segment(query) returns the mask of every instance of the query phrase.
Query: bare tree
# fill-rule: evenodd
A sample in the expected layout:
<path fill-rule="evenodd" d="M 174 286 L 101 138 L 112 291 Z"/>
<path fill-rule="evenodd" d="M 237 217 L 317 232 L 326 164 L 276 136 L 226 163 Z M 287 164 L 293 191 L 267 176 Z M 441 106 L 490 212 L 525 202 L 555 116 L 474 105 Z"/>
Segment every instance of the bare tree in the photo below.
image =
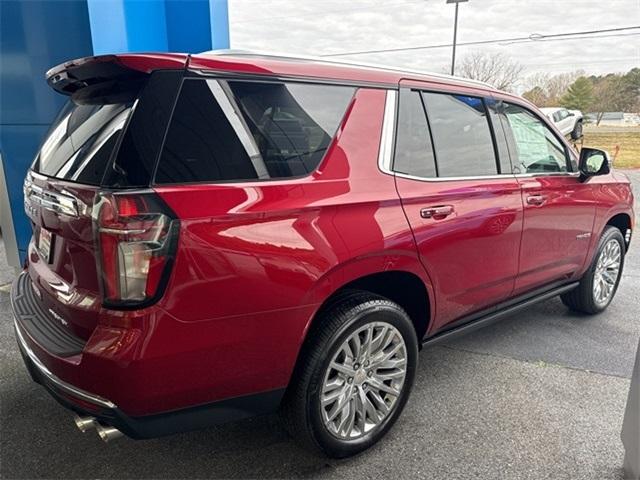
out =
<path fill-rule="evenodd" d="M 531 102 L 537 106 L 541 107 L 546 106 L 550 102 L 545 91 L 541 86 L 535 86 L 529 90 L 525 91 L 522 95 L 523 97 Z"/>
<path fill-rule="evenodd" d="M 629 93 L 623 77 L 615 74 L 611 74 L 597 79 L 594 88 L 594 93 L 595 101 L 592 106 L 593 110 L 597 113 L 596 126 L 600 124 L 605 112 L 620 111 L 630 111 L 633 107 L 634 99 Z"/>
<path fill-rule="evenodd" d="M 537 87 L 543 89 L 546 95 L 547 91 L 547 87 L 551 76 L 550 77 L 550 73 L 538 72 L 529 75 L 525 78 L 522 85 L 525 90 L 532 90 Z"/>
<path fill-rule="evenodd" d="M 548 98 L 554 101 L 554 106 L 557 106 L 559 100 L 567 91 L 570 85 L 578 78 L 585 75 L 584 70 L 576 70 L 576 71 L 558 74 L 550 77 L 546 85 L 546 89 Z"/>
<path fill-rule="evenodd" d="M 481 52 L 473 52 L 463 58 L 458 68 L 459 74 L 464 77 L 489 83 L 502 90 L 513 90 L 517 83 L 521 80 L 521 76 L 524 66 L 517 62 L 512 60 L 500 53 L 489 54 Z"/>
<path fill-rule="evenodd" d="M 551 76 L 545 73 L 536 73 L 529 76 L 523 82 L 525 89 L 523 96 L 531 101 L 539 107 L 551 107 L 558 106 L 560 102 L 560 98 L 566 93 L 570 85 L 578 78 L 585 75 L 584 70 L 578 70 L 571 72 L 563 73 Z"/>

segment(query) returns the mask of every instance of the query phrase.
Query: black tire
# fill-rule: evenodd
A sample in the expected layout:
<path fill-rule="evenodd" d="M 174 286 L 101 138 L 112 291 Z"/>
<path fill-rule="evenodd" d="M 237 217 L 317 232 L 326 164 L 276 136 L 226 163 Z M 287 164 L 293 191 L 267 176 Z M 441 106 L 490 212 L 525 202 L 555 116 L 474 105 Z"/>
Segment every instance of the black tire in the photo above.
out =
<path fill-rule="evenodd" d="M 571 310 L 587 314 L 596 314 L 605 310 L 611 302 L 615 295 L 622 275 L 625 257 L 625 244 L 623 236 L 618 228 L 611 226 L 607 226 L 604 231 L 599 241 L 597 249 L 592 262 L 590 266 L 581 279 L 579 285 L 575 289 L 561 295 L 562 302 Z M 594 297 L 593 288 L 594 276 L 599 258 L 605 245 L 612 240 L 619 242 L 621 255 L 619 273 L 614 285 L 612 293 L 605 304 L 598 304 Z"/>
<path fill-rule="evenodd" d="M 571 133 L 571 137 L 573 140 L 577 140 L 581 138 L 583 135 L 583 121 L 579 121 L 575 124 L 574 128 Z"/>
<path fill-rule="evenodd" d="M 415 330 L 409 317 L 401 307 L 386 298 L 361 291 L 350 291 L 337 298 L 321 311 L 307 337 L 281 407 L 281 414 L 285 427 L 294 438 L 310 449 L 318 450 L 331 457 L 342 458 L 356 454 L 370 447 L 382 438 L 395 422 L 401 413 L 408 399 L 414 380 L 418 356 L 418 343 Z M 323 423 L 320 400 L 321 390 L 325 372 L 334 355 L 349 336 L 363 326 L 374 321 L 388 323 L 395 327 L 401 335 L 406 347 L 406 374 L 399 395 L 390 412 L 378 426 L 358 438 L 346 440 L 335 437 Z"/>

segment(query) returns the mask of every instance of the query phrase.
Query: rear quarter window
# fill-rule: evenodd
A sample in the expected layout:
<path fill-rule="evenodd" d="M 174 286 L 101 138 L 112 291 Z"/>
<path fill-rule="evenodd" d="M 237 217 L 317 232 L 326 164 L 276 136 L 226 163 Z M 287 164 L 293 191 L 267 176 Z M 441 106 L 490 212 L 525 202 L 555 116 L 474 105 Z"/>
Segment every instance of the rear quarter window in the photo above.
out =
<path fill-rule="evenodd" d="M 186 79 L 183 83 L 169 128 L 155 178 L 157 184 L 262 180 L 303 176 L 313 172 L 319 165 L 340 123 L 354 92 L 354 87 L 282 82 L 264 82 L 209 79 Z"/>

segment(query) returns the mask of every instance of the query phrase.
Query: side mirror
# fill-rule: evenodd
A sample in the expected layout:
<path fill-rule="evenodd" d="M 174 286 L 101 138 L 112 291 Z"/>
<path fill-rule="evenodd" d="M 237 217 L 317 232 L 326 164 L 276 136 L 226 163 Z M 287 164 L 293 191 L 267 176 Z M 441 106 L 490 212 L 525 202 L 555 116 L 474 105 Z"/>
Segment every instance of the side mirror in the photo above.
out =
<path fill-rule="evenodd" d="M 575 116 L 575 113 L 571 112 L 568 112 L 568 116 Z"/>
<path fill-rule="evenodd" d="M 579 169 L 581 179 L 585 180 L 592 176 L 607 175 L 610 171 L 610 160 L 607 152 L 599 149 L 589 148 L 585 147 L 580 150 Z"/>

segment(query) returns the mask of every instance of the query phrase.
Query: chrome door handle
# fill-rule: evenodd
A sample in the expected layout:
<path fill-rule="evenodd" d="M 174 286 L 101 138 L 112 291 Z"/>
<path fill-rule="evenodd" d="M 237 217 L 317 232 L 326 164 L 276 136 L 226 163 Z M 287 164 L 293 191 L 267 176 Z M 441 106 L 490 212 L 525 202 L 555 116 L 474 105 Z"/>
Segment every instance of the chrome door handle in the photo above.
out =
<path fill-rule="evenodd" d="M 530 195 L 526 197 L 527 204 L 532 205 L 541 205 L 545 203 L 546 199 L 546 197 L 542 195 Z"/>
<path fill-rule="evenodd" d="M 421 209 L 420 213 L 422 218 L 443 218 L 450 215 L 454 212 L 454 207 L 450 205 L 439 206 L 429 207 Z"/>

